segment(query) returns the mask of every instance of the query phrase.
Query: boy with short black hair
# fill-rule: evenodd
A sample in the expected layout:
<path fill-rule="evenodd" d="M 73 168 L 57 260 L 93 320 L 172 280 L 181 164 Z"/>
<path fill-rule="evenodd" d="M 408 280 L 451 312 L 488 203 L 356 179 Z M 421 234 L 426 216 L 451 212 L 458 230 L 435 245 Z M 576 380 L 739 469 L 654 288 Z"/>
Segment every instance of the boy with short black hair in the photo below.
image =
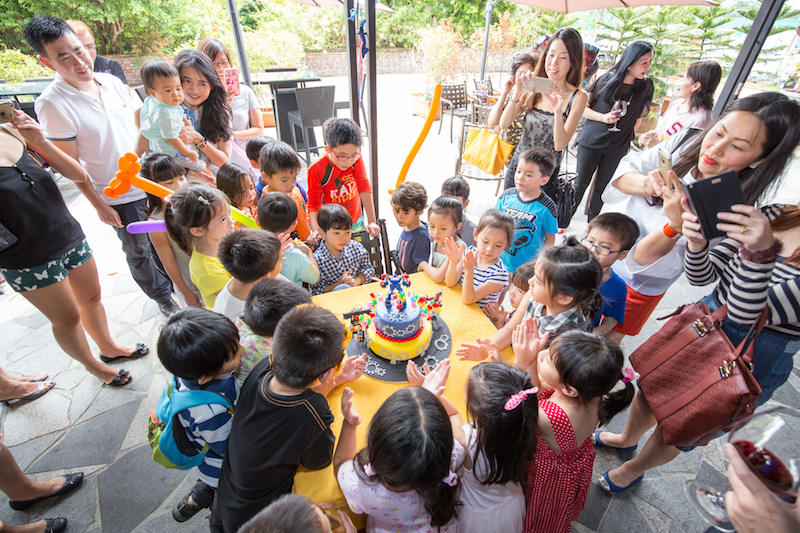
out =
<path fill-rule="evenodd" d="M 260 156 L 261 181 L 264 185 L 263 192 L 280 192 L 289 195 L 296 205 L 297 212 L 296 219 L 297 223 L 296 230 L 300 239 L 306 242 L 311 236 L 311 232 L 306 201 L 297 183 L 297 176 L 301 167 L 301 160 L 294 150 L 286 142 L 274 142 L 263 147 Z"/>
<path fill-rule="evenodd" d="M 311 297 L 308 291 L 294 284 L 278 278 L 267 278 L 256 283 L 250 291 L 245 304 L 243 315 L 236 318 L 233 323 L 239 331 L 240 341 L 244 349 L 239 366 L 234 374 L 237 381 L 241 386 L 257 364 L 266 358 L 271 359 L 272 355 L 272 340 L 276 327 L 283 316 L 296 306 L 311 303 Z"/>
<path fill-rule="evenodd" d="M 461 202 L 463 209 L 463 217 L 462 224 L 459 235 L 468 247 L 475 246 L 475 241 L 474 232 L 477 226 L 468 217 L 466 213 L 466 209 L 470 202 L 469 200 L 470 188 L 468 183 L 462 176 L 456 176 L 446 179 L 442 185 L 441 194 L 445 196 L 450 196 L 457 199 Z"/>
<path fill-rule="evenodd" d="M 184 112 L 182 107 L 184 96 L 180 77 L 178 71 L 171 63 L 161 60 L 149 60 L 143 64 L 140 70 L 140 76 L 148 97 L 144 100 L 140 113 L 140 133 L 148 140 L 151 152 L 161 153 L 171 156 L 183 167 L 190 170 L 203 171 L 206 167 L 206 163 L 200 160 L 198 152 L 191 149 L 179 138 L 179 134 L 184 125 Z"/>
<path fill-rule="evenodd" d="M 159 336 L 157 347 L 158 356 L 163 366 L 175 376 L 176 390 L 208 390 L 222 395 L 233 405 L 237 399 L 238 387 L 233 377 L 233 372 L 238 366 L 243 351 L 236 328 L 227 318 L 206 309 L 190 307 L 173 313 L 166 321 Z M 232 407 L 227 408 L 218 404 L 208 404 L 180 411 L 177 416 L 191 445 L 199 451 L 208 445 L 208 451 L 203 463 L 198 467 L 199 479 L 190 493 L 185 496 L 172 512 L 173 518 L 180 522 L 186 521 L 202 509 L 211 506 L 218 485 L 223 458 L 227 451 L 232 424 Z"/>
<path fill-rule="evenodd" d="M 297 217 L 298 213 L 296 204 L 287 194 L 280 192 L 268 192 L 259 199 L 257 213 L 258 222 L 261 228 L 277 234 L 281 233 L 288 235 L 294 231 L 297 225 Z M 281 274 L 291 282 L 301 286 L 304 282 L 314 286 L 319 280 L 319 271 L 316 260 L 310 248 L 304 243 L 292 244 L 292 248 L 283 254 L 283 261 Z"/>
<path fill-rule="evenodd" d="M 599 290 L 603 299 L 602 307 L 595 317 L 594 324 L 594 332 L 608 337 L 618 343 L 622 340 L 626 333 L 617 331 L 617 325 L 625 322 L 627 287 L 625 283 L 610 267 L 617 261 L 623 260 L 639 238 L 640 231 L 636 222 L 630 217 L 621 213 L 604 213 L 594 218 L 588 225 L 586 235 L 581 241 L 593 254 L 603 269 L 603 278 Z"/>
<path fill-rule="evenodd" d="M 347 209 L 338 204 L 326 204 L 320 209 L 318 220 L 324 239 L 314 253 L 320 272 L 320 278 L 318 282 L 312 289 L 312 294 L 316 295 L 331 291 L 344 289 L 360 285 L 370 280 L 375 274 L 374 268 L 370 261 L 368 252 L 361 243 L 351 239 L 352 219 Z"/>
<path fill-rule="evenodd" d="M 257 199 L 260 198 L 263 188 L 265 185 L 260 178 L 260 153 L 264 146 L 271 143 L 277 142 L 273 137 L 262 135 L 250 139 L 245 146 L 245 152 L 250 163 L 251 167 L 251 174 L 254 174 Z"/>
<path fill-rule="evenodd" d="M 398 240 L 395 256 L 396 260 L 403 272 L 411 274 L 417 272 L 419 263 L 429 260 L 431 245 L 431 239 L 427 224 L 419 219 L 427 205 L 427 194 L 425 189 L 420 183 L 405 181 L 393 193 L 391 201 L 394 215 L 399 225 L 403 230 Z"/>
<path fill-rule="evenodd" d="M 228 233 L 220 241 L 217 255 L 224 268 L 232 277 L 218 294 L 212 310 L 233 320 L 244 311 L 245 301 L 251 288 L 260 280 L 266 277 L 274 278 L 281 273 L 282 264 L 281 242 L 273 232 L 249 228 L 241 228 Z"/>
<path fill-rule="evenodd" d="M 309 210 L 311 229 L 319 234 L 318 214 L 323 205 L 338 204 L 345 206 L 353 221 L 353 231 L 365 230 L 372 236 L 379 235 L 380 229 L 376 222 L 375 212 L 371 186 L 361 154 L 362 134 L 358 125 L 350 119 L 333 117 L 323 124 L 323 133 L 325 141 L 325 154 L 308 167 L 308 180 Z"/>
<path fill-rule="evenodd" d="M 334 418 L 324 396 L 309 389 L 319 381 L 329 379 L 343 357 L 342 345 L 346 329 L 333 313 L 320 307 L 304 305 L 290 310 L 278 325 L 273 338 L 273 362 L 264 359 L 255 368 L 243 386 L 231 433 L 231 444 L 225 457 L 222 475 L 211 519 L 211 531 L 238 531 L 241 526 L 281 495 L 290 493 L 298 466 L 311 470 L 322 469 L 331 463 L 335 438 L 330 428 Z"/>
<path fill-rule="evenodd" d="M 508 271 L 513 273 L 519 266 L 534 258 L 545 245 L 553 245 L 558 231 L 555 202 L 540 188 L 548 182 L 556 164 L 555 158 L 552 152 L 540 147 L 533 147 L 523 152 L 519 157 L 519 162 L 515 175 L 515 186 L 506 190 L 497 201 L 495 208 L 506 212 L 514 218 L 515 224 L 513 240 L 500 256 Z"/>

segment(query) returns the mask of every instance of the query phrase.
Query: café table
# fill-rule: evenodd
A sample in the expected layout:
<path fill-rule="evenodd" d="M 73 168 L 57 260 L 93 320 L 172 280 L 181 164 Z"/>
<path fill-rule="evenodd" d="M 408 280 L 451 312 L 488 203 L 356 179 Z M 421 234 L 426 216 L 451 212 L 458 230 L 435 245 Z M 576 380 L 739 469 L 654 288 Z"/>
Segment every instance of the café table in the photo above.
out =
<path fill-rule="evenodd" d="M 43 92 L 46 87 L 52 83 L 52 80 L 48 81 L 30 82 L 5 83 L 0 84 L 0 97 L 34 96 L 37 96 Z"/>
<path fill-rule="evenodd" d="M 442 290 L 442 317 L 451 332 L 452 338 L 450 357 L 451 369 L 444 395 L 456 405 L 462 417 L 466 422 L 465 395 L 464 387 L 471 369 L 477 362 L 459 360 L 454 351 L 463 343 L 473 342 L 478 338 L 490 338 L 497 330 L 476 304 L 466 305 L 461 302 L 461 285 L 450 288 L 434 283 L 424 272 L 410 275 L 411 284 L 408 290 L 418 295 L 432 296 Z M 355 393 L 353 403 L 363 420 L 357 429 L 359 450 L 365 446 L 369 423 L 380 405 L 393 393 L 410 384 L 382 382 L 365 374 L 355 381 L 336 388 L 327 396 L 334 419 L 332 430 L 337 440 L 342 427 L 341 399 L 344 388 L 349 386 Z M 337 482 L 331 466 L 319 471 L 299 471 L 295 477 L 295 492 L 300 493 L 319 503 L 324 502 L 331 503 L 335 507 L 349 510 Z M 382 291 L 380 285 L 374 283 L 312 297 L 312 302 L 333 312 L 344 322 L 342 314 L 364 306 L 370 299 L 369 293 Z M 357 528 L 364 527 L 366 518 L 362 515 L 351 515 Z M 503 359 L 509 362 L 513 360 L 513 353 L 510 347 L 502 351 Z"/>
<path fill-rule="evenodd" d="M 292 145 L 291 125 L 287 116 L 290 111 L 296 111 L 298 107 L 294 90 L 298 87 L 305 87 L 306 82 L 315 82 L 320 81 L 319 77 L 311 71 L 303 71 L 275 69 L 267 72 L 253 74 L 252 85 L 268 85 L 270 89 L 278 139 Z M 309 141 L 311 145 L 316 145 L 316 140 L 310 136 Z"/>

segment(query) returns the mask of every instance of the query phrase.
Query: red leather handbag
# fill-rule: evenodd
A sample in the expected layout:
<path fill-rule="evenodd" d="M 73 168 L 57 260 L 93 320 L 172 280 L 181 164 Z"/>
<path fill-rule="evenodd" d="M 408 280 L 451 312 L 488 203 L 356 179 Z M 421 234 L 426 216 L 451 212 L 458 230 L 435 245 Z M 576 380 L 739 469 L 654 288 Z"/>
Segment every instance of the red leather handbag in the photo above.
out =
<path fill-rule="evenodd" d="M 740 345 L 735 348 L 720 327 L 727 314 L 727 307 L 723 306 L 711 313 L 705 304 L 693 304 L 678 308 L 667 323 L 630 356 L 631 364 L 640 375 L 639 384 L 644 398 L 654 413 L 667 444 L 678 446 L 705 445 L 722 431 L 727 431 L 739 421 L 752 414 L 761 389 L 752 374 L 753 342 L 765 325 L 769 311 L 767 306 Z"/>

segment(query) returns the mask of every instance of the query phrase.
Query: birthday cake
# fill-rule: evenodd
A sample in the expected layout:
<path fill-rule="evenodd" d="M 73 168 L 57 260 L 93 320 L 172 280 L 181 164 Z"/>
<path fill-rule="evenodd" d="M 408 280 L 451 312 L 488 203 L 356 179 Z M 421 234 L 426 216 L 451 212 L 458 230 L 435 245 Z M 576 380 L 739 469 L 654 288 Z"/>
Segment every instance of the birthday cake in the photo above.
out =
<path fill-rule="evenodd" d="M 372 299 L 370 308 L 365 313 L 351 317 L 354 333 L 361 339 L 366 336 L 367 345 L 376 355 L 391 361 L 403 361 L 415 358 L 426 352 L 431 340 L 432 330 L 431 321 L 441 309 L 440 293 L 433 297 L 417 296 L 406 290 L 411 284 L 406 274 L 401 276 L 382 276 L 381 286 L 388 290 L 381 294 L 370 293 Z"/>

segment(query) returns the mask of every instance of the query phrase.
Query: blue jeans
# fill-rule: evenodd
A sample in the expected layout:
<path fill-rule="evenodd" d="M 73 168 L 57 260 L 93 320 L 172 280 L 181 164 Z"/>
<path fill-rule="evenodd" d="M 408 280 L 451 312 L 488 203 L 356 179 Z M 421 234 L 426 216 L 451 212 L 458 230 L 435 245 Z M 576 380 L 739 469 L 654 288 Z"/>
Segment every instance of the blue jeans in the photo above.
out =
<path fill-rule="evenodd" d="M 133 278 L 146 295 L 157 302 L 163 302 L 171 298 L 172 286 L 170 279 L 157 269 L 148 234 L 131 234 L 124 228 L 114 228 L 122 244 L 123 251 Z M 147 216 L 147 201 L 143 199 L 124 204 L 112 206 L 119 214 L 123 226 L 127 226 L 131 222 L 146 220 Z"/>

